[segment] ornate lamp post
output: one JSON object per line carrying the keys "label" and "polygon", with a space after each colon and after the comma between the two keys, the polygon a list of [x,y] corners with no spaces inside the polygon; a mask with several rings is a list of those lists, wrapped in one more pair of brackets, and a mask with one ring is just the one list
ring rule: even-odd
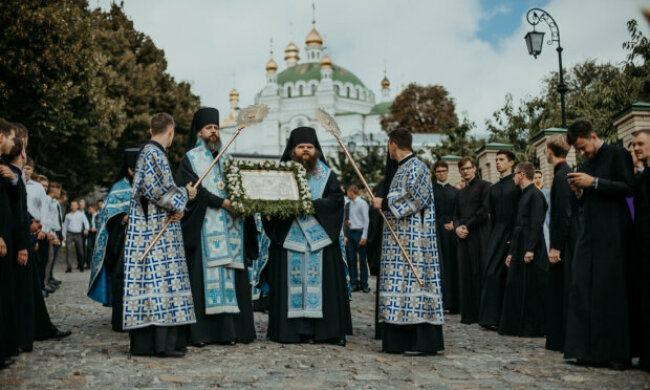
{"label": "ornate lamp post", "polygon": [[559,61],[559,83],[556,90],[560,93],[561,103],[562,127],[566,129],[565,95],[568,90],[563,78],[562,55],[563,48],[560,43],[560,34],[558,26],[552,16],[542,9],[538,8],[533,8],[528,11],[526,16],[528,23],[533,26],[533,31],[527,33],[525,39],[529,54],[536,58],[541,53],[544,39],[544,33],[535,31],[535,26],[543,21],[548,25],[551,32],[551,39],[546,42],[550,45],[557,41],[557,49]]}

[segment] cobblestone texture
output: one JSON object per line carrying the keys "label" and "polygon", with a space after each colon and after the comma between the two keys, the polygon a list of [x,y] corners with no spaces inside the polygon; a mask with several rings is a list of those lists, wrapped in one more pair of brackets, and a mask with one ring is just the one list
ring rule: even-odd
{"label": "cobblestone texture", "polygon": [[201,349],[191,348],[184,359],[170,359],[130,357],[128,353],[128,335],[110,331],[110,309],[93,302],[85,296],[89,272],[64,274],[60,266],[56,277],[64,282],[60,290],[48,298],[47,302],[53,322],[59,327],[72,330],[72,336],[61,341],[49,341],[37,343],[32,353],[20,355],[12,367],[0,372],[0,389],[36,389],[131,388],[164,389],[175,388],[336,389],[390,389],[394,388],[427,389],[521,388],[526,389],[650,389],[650,374],[637,370],[619,372],[608,369],[585,368],[567,364],[560,354],[544,350],[544,339],[502,337],[474,326],[460,325],[458,315],[447,316],[444,330],[446,351],[434,357],[410,357],[380,353],[381,343],[373,339],[374,294],[355,293],[352,305],[354,336],[349,337],[347,348],[325,345],[284,345],[270,342],[265,339],[267,315],[256,313],[256,324],[259,340],[247,345],[211,346]]}

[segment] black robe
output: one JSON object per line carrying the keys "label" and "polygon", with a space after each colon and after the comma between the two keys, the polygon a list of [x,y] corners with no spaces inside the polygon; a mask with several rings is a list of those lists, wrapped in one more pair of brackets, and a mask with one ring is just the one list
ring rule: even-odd
{"label": "black robe", "polygon": [[548,285],[545,291],[547,305],[546,326],[546,348],[550,350],[564,351],[564,339],[566,327],[567,296],[569,289],[571,261],[575,237],[575,220],[577,209],[577,198],[569,186],[567,178],[568,173],[573,171],[566,162],[560,162],[554,168],[554,175],[550,195],[551,200],[549,233],[550,239],[550,248],[559,250],[561,261],[555,264],[549,264],[549,272]]}
{"label": "black robe", "polygon": [[366,252],[369,269],[372,276],[377,276],[379,271],[381,254],[381,250],[383,234],[383,219],[379,213],[379,211],[371,207],[369,211],[369,223]]}
{"label": "black robe", "polygon": [[594,158],[585,162],[579,170],[599,179],[597,188],[585,188],[579,200],[579,223],[573,259],[567,316],[565,347],[566,359],[576,358],[586,362],[598,363],[627,361],[630,357],[630,338],[627,303],[627,290],[626,273],[629,256],[629,238],[632,233],[631,215],[625,198],[632,195],[633,178],[633,165],[629,152],[620,147],[603,144]]}
{"label": "black robe", "polygon": [[635,320],[637,325],[632,328],[638,331],[637,338],[632,340],[639,348],[637,353],[640,357],[640,367],[650,372],[650,169],[646,168],[643,172],[636,176],[634,190],[634,227],[635,257],[636,263],[634,269],[637,273],[633,286],[633,293],[638,297],[636,310],[639,315]]}
{"label": "black robe", "polygon": [[[543,227],[547,206],[543,193],[532,183],[523,190],[517,207],[516,220],[511,239],[511,243],[508,254],[512,256],[510,266],[508,270],[504,293],[502,310],[498,328],[499,334],[528,337],[540,337],[544,335],[545,329],[544,285],[548,268],[548,258],[543,233]],[[534,252],[533,262],[524,263],[524,256],[526,252]]]}
{"label": "black robe", "polygon": [[123,331],[123,321],[122,317],[123,301],[124,273],[124,248],[127,224],[123,223],[123,219],[126,213],[120,213],[113,216],[107,223],[108,238],[106,245],[105,262],[106,272],[110,274],[112,305],[112,320],[111,322],[113,330],[119,332]]}
{"label": "black robe", "polygon": [[5,359],[18,354],[18,338],[15,281],[16,252],[14,248],[14,232],[17,215],[15,216],[11,203],[11,199],[15,197],[17,189],[8,179],[0,177],[0,237],[2,237],[7,247],[7,252],[5,256],[0,258],[0,359]]}
{"label": "black robe", "polygon": [[333,242],[323,250],[322,289],[322,303],[323,319],[303,318],[288,318],[288,306],[287,251],[282,247],[293,220],[274,218],[268,220],[263,216],[264,229],[271,242],[269,246],[268,277],[270,288],[270,297],[268,335],[271,340],[286,343],[293,343],[311,340],[319,342],[337,342],[352,334],[351,316],[345,270],[339,243],[339,237],[343,220],[344,201],[340,183],[332,171],[326,184],[322,198],[314,200],[315,216]]}
{"label": "black robe", "polygon": [[454,223],[455,228],[465,224],[470,232],[466,239],[458,239],[458,260],[460,291],[460,303],[461,323],[470,324],[478,322],[481,287],[481,281],[485,268],[485,256],[489,235],[487,199],[491,184],[477,177],[459,191],[456,204]]}
{"label": "black robe", "polygon": [[501,316],[501,307],[503,300],[506,277],[508,272],[505,263],[517,214],[516,206],[522,192],[513,182],[514,173],[504,177],[490,188],[488,199],[490,218],[490,237],[486,255],[486,268],[483,275],[479,317],[479,325],[486,327],[498,327]]}
{"label": "black robe", "polygon": [[444,309],[449,310],[451,314],[459,311],[459,280],[457,256],[457,246],[458,238],[454,230],[448,231],[443,227],[446,223],[453,222],[457,199],[459,190],[450,184],[441,184],[436,181],[433,185],[436,225],[436,233],[438,244],[438,252],[440,263],[441,278]]}
{"label": "black robe", "polygon": [[[229,344],[235,342],[247,343],[253,341],[256,337],[253,313],[252,292],[247,269],[235,270],[235,290],[240,313],[234,314],[228,313],[209,315],[205,314],[205,297],[201,243],[201,232],[207,207],[220,208],[224,200],[210,192],[200,185],[196,197],[188,202],[187,210],[182,221],[182,228],[197,323],[188,325],[189,333],[189,342],[194,345],[218,343],[223,344]],[[247,267],[258,255],[257,229],[253,217],[247,217],[244,222],[244,235],[243,239],[245,260]],[[175,180],[178,186],[184,187],[189,182],[195,183],[198,179],[187,156],[184,156],[177,172]]]}

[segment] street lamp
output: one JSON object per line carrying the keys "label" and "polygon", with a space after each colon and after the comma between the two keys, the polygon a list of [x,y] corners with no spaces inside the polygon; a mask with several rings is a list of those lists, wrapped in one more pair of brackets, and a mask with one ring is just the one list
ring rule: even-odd
{"label": "street lamp", "polygon": [[347,145],[347,148],[350,153],[354,153],[356,151],[357,143],[352,140],[350,140]]}
{"label": "street lamp", "polygon": [[538,8],[533,8],[528,11],[526,16],[528,23],[533,26],[533,31],[527,33],[525,39],[529,54],[536,58],[541,53],[543,45],[544,33],[535,31],[535,26],[543,21],[548,25],[551,32],[551,39],[546,42],[550,45],[554,42],[557,42],[557,49],[559,61],[559,82],[557,90],[561,98],[561,107],[562,127],[566,129],[565,95],[568,90],[563,78],[562,55],[563,48],[560,43],[560,34],[559,29],[554,19],[545,10]]}

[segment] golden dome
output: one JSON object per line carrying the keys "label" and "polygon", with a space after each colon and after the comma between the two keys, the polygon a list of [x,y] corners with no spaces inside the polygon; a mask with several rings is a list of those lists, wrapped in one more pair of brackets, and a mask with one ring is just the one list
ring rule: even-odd
{"label": "golden dome", "polygon": [[332,68],[333,63],[332,62],[331,58],[326,54],[321,58],[320,64],[321,68]]}
{"label": "golden dome", "polygon": [[299,60],[299,48],[292,42],[290,42],[285,49],[285,60],[294,59],[297,61]]}
{"label": "golden dome", "polygon": [[276,62],[275,62],[272,57],[267,63],[266,65],[266,69],[267,73],[276,73],[278,66]]}
{"label": "golden dome", "polygon": [[312,29],[307,36],[305,42],[307,46],[320,46],[323,44],[323,40],[321,36],[314,27]]}
{"label": "golden dome", "polygon": [[390,82],[386,76],[385,75],[382,81],[381,80],[381,85],[383,89],[386,89],[390,87]]}
{"label": "golden dome", "polygon": [[234,87],[229,94],[229,99],[231,102],[234,101],[238,101],[239,99],[239,93]]}

